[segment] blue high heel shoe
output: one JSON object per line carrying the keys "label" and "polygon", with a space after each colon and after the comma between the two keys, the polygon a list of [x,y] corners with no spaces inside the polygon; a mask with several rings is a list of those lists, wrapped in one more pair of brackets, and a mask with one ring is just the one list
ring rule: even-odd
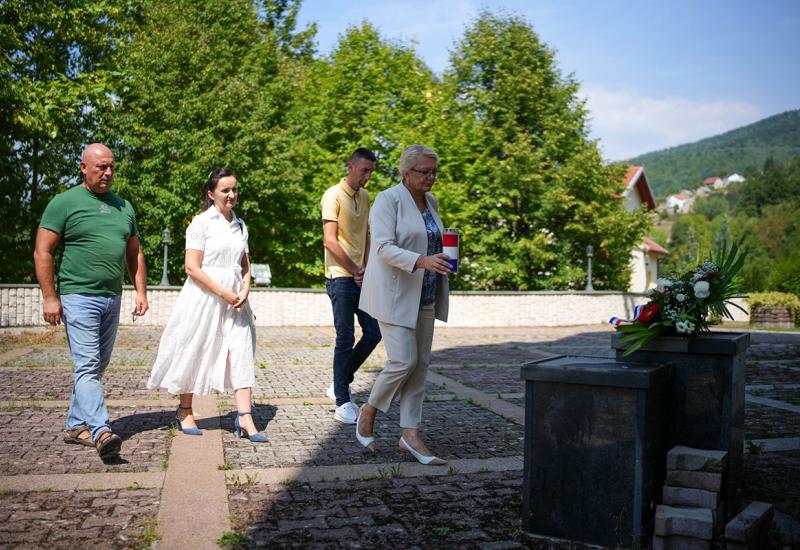
{"label": "blue high heel shoe", "polygon": [[187,429],[182,428],[181,421],[179,417],[179,412],[181,409],[186,410],[192,410],[192,407],[183,407],[179,406],[176,412],[175,420],[177,429],[181,430],[184,434],[189,435],[202,435],[202,431],[197,428],[185,428]]}
{"label": "blue high heel shoe", "polygon": [[265,443],[269,441],[267,436],[259,433],[252,434],[248,434],[247,430],[241,427],[239,420],[239,417],[246,416],[252,416],[252,413],[249,412],[245,413],[238,413],[234,423],[235,427],[235,433],[238,438],[244,437],[248,439],[252,442]]}

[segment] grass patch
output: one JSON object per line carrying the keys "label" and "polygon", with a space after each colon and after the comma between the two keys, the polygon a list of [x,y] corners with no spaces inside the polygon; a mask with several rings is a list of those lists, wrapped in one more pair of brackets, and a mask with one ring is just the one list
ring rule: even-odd
{"label": "grass patch", "polygon": [[762,454],[764,452],[765,448],[764,444],[761,442],[756,443],[751,440],[747,440],[745,443],[746,447],[748,453],[758,455]]}
{"label": "grass patch", "polygon": [[137,550],[151,549],[154,543],[161,539],[157,533],[157,519],[153,516],[147,515],[137,519],[123,531],[125,543],[125,547]]}
{"label": "grass patch", "polygon": [[216,542],[219,547],[228,550],[238,550],[244,548],[248,538],[242,533],[237,531],[225,532]]}
{"label": "grass patch", "polygon": [[224,471],[228,471],[233,469],[233,465],[226,461],[222,464],[217,466],[218,470]]}
{"label": "grass patch", "polygon": [[280,484],[287,487],[296,487],[302,484],[301,483],[300,481],[296,479],[287,479],[281,481]]}
{"label": "grass patch", "polygon": [[167,447],[166,454],[161,464],[161,470],[166,471],[169,464],[170,455],[170,451],[173,439],[175,438],[177,431],[176,427],[173,420],[170,424],[166,431],[167,431]]}
{"label": "grass patch", "polygon": [[237,474],[231,475],[226,479],[236,488],[244,488],[251,487],[257,484],[259,479],[258,474],[245,474],[244,480]]}
{"label": "grass patch", "polygon": [[399,463],[394,465],[387,469],[379,468],[377,472],[377,478],[384,479],[397,478],[402,477],[402,474],[400,465]]}

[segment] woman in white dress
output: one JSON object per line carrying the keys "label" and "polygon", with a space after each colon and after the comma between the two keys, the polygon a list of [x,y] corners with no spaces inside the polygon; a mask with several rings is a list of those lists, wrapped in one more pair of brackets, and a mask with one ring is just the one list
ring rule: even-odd
{"label": "woman in white dress", "polygon": [[161,338],[158,353],[147,388],[163,387],[172,394],[180,394],[180,405],[176,413],[176,424],[185,434],[201,435],[192,414],[192,399],[194,394],[207,395],[213,390],[234,392],[238,415],[235,423],[237,436],[257,442],[266,442],[267,438],[256,429],[251,415],[252,389],[254,382],[255,329],[248,299],[251,278],[249,261],[248,234],[245,224],[233,211],[238,196],[237,177],[228,168],[218,168],[211,172],[203,188],[206,210],[194,218],[186,231],[185,269],[188,277],[177,299]]}

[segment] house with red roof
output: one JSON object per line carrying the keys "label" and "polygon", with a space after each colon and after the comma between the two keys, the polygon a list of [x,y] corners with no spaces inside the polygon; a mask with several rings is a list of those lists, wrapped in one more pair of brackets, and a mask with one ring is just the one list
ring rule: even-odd
{"label": "house with red roof", "polygon": [[[643,241],[631,252],[631,279],[628,291],[643,293],[656,286],[656,282],[659,276],[659,259],[668,254],[667,250],[648,237],[644,237]],[[626,210],[632,211],[645,206],[648,210],[655,211],[656,204],[643,167],[639,166],[629,166],[623,182],[623,190],[622,197]]]}
{"label": "house with red roof", "polygon": [[707,178],[703,181],[703,185],[712,188],[716,189],[720,188],[724,186],[723,181],[720,177],[716,176],[712,176]]}
{"label": "house with red roof", "polygon": [[666,204],[670,212],[689,213],[693,199],[692,195],[685,193],[676,193],[678,194],[673,194],[667,197]]}

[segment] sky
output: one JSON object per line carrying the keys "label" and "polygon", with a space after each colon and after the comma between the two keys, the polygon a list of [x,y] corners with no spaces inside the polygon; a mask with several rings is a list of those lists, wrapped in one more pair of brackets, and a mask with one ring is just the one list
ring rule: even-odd
{"label": "sky", "polygon": [[501,0],[374,0],[367,2],[336,0],[304,0],[300,12],[299,28],[316,21],[318,52],[324,55],[335,49],[339,36],[349,27],[367,19],[380,30],[384,38],[414,43],[419,57],[439,75],[447,69],[450,54],[465,28],[483,10],[525,17],[543,41],[555,51],[558,65],[563,74],[571,74],[581,85],[580,94],[587,102],[591,138],[597,139],[606,160],[621,160],[648,152],[709,137],[779,113],[800,108],[800,0],[637,0],[573,0],[545,1]]}

